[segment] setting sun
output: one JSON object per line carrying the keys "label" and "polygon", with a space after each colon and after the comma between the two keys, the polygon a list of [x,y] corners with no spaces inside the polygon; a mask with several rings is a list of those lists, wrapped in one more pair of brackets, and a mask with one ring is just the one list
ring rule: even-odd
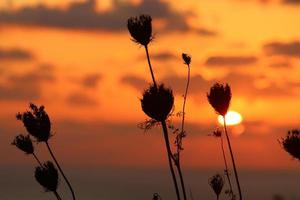
{"label": "setting sun", "polygon": [[[229,111],[225,116],[226,120],[226,124],[229,125],[236,125],[241,123],[243,119],[241,115],[242,114],[237,113],[239,112],[233,111]],[[220,114],[218,117],[218,122],[223,125],[223,118]]]}

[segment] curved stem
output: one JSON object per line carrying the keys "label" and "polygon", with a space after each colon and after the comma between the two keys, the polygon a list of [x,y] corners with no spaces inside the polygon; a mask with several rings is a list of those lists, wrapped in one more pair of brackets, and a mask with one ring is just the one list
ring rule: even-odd
{"label": "curved stem", "polygon": [[227,163],[227,161],[225,152],[224,147],[222,135],[221,134],[221,139],[220,137],[221,143],[221,147],[224,161],[226,173],[226,177],[227,177],[230,188],[230,192],[232,196],[233,195],[233,191],[231,181],[229,174],[229,169]]}
{"label": "curved stem", "polygon": [[52,192],[54,193],[57,199],[58,200],[62,200],[60,196],[57,191]]}
{"label": "curved stem", "polygon": [[172,154],[169,140],[168,136],[168,132],[167,128],[166,123],[167,122],[163,121],[161,123],[163,129],[164,137],[166,145],[166,150],[167,150],[169,166],[173,180],[174,186],[176,191],[177,199],[178,200],[180,200],[180,196],[177,182],[173,166],[172,161]]}
{"label": "curved stem", "polygon": [[239,195],[239,199],[242,200],[242,194],[239,181],[238,175],[235,163],[235,161],[231,145],[227,130],[226,123],[225,115],[224,117],[223,115],[224,128],[228,145],[230,152],[232,162],[235,175],[236,181],[238,188]]}
{"label": "curved stem", "polygon": [[42,164],[38,158],[35,153],[32,153],[32,154],[40,166],[42,167]]}
{"label": "curved stem", "polygon": [[145,47],[147,58],[148,63],[151,74],[152,80],[155,87],[157,88],[157,86],[153,71],[151,63],[149,54],[148,47],[146,44]]}
{"label": "curved stem", "polygon": [[77,199],[75,197],[75,195],[73,189],[70,183],[66,177],[58,162],[55,157],[50,147],[48,142],[45,142],[50,154],[51,154],[52,157],[58,168],[60,172],[67,184],[72,194],[73,200]]}

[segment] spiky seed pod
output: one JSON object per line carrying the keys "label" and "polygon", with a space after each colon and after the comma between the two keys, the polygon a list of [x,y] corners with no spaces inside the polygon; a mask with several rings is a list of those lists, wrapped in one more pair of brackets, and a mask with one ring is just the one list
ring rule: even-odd
{"label": "spiky seed pod", "polygon": [[211,105],[215,110],[217,113],[223,116],[225,116],[228,110],[230,104],[231,98],[231,90],[229,85],[228,84],[224,85],[222,84],[216,83],[210,88],[210,92],[207,95],[208,100]]}
{"label": "spiky seed pod", "polygon": [[287,152],[292,156],[297,159],[300,160],[300,130],[290,130],[292,131],[288,131],[287,136],[280,141],[282,145],[282,146],[286,152]]}
{"label": "spiky seed pod", "polygon": [[221,175],[219,174],[217,174],[213,176],[209,179],[209,183],[211,187],[215,193],[218,198],[222,190],[224,185],[224,181]]}
{"label": "spiky seed pod", "polygon": [[51,135],[50,130],[51,132],[51,123],[48,115],[45,111],[43,106],[39,107],[31,103],[30,103],[29,107],[29,111],[17,114],[17,119],[23,122],[24,125],[29,134],[36,138],[38,142],[47,142],[49,138]]}
{"label": "spiky seed pod", "polygon": [[191,62],[191,58],[188,54],[184,53],[182,53],[182,58],[184,62],[184,64],[189,65]]}
{"label": "spiky seed pod", "polygon": [[47,161],[41,166],[36,167],[35,172],[35,177],[38,183],[43,186],[46,192],[53,191],[51,192],[55,192],[57,190],[58,182],[58,172],[53,163],[49,161]]}
{"label": "spiky seed pod", "polygon": [[165,88],[163,84],[162,84],[158,86],[158,88],[153,85],[150,85],[150,87],[144,91],[143,96],[142,100],[141,98],[141,103],[142,109],[146,115],[147,115],[151,118],[157,121],[162,121],[166,120],[172,109],[174,104],[174,97],[171,89],[169,89]]}
{"label": "spiky seed pod", "polygon": [[12,143],[12,145],[14,145],[21,150],[27,154],[33,154],[34,152],[34,148],[32,142],[32,140],[31,140],[29,135],[26,136],[21,134],[17,136],[16,136]]}
{"label": "spiky seed pod", "polygon": [[127,20],[127,27],[129,31],[133,41],[137,43],[145,46],[149,44],[149,42],[153,39],[152,30],[152,20],[151,16],[147,15],[139,15],[141,16],[131,17]]}

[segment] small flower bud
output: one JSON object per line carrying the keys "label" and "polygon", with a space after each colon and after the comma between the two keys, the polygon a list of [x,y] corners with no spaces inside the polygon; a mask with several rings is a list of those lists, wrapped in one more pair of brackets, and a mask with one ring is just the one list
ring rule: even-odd
{"label": "small flower bud", "polygon": [[130,17],[127,22],[127,27],[129,31],[134,42],[145,46],[153,39],[152,32],[152,22],[151,24],[152,19],[151,16],[147,15],[141,15],[137,17]]}
{"label": "small flower bud", "polygon": [[231,90],[228,84],[224,85],[222,84],[216,83],[211,87],[209,95],[208,93],[207,95],[208,101],[218,114],[225,116],[228,110],[230,104],[231,96]]}
{"label": "small flower bud", "polygon": [[286,152],[287,152],[292,156],[297,159],[300,160],[300,131],[298,130],[290,130],[292,131],[288,131],[288,133],[286,137],[284,138],[282,138],[281,142],[282,146]]}
{"label": "small flower bud", "polygon": [[222,135],[222,131],[219,129],[215,129],[217,130],[214,130],[212,135],[216,137],[221,137]]}
{"label": "small flower bud", "polygon": [[191,58],[188,54],[184,53],[182,53],[182,59],[184,60],[184,64],[189,65],[191,62]]}
{"label": "small flower bud", "polygon": [[51,129],[51,123],[48,115],[45,111],[43,106],[38,107],[35,105],[31,103],[29,107],[31,109],[30,110],[23,113],[18,113],[16,117],[17,117],[18,120],[22,121],[25,127],[29,134],[36,138],[38,142],[44,142],[48,141],[48,140],[51,135],[50,133]]}
{"label": "small flower bud", "polygon": [[57,190],[58,182],[58,172],[52,162],[48,161],[41,166],[36,167],[35,172],[35,177],[38,183],[43,186],[46,192],[50,191],[54,192]]}
{"label": "small flower bud", "polygon": [[147,115],[151,118],[157,121],[163,121],[167,118],[173,107],[174,101],[174,97],[172,91],[172,90],[165,88],[163,84],[162,84],[158,86],[158,88],[153,85],[151,85],[148,89],[144,91],[143,98],[141,99],[141,103],[142,109],[145,113]]}
{"label": "small flower bud", "polygon": [[224,181],[221,175],[219,174],[217,174],[213,176],[209,179],[209,183],[211,187],[215,193],[218,198],[222,190],[224,185]]}
{"label": "small flower bud", "polygon": [[14,145],[18,148],[23,151],[27,154],[33,154],[34,152],[34,148],[32,142],[32,140],[31,140],[29,135],[25,136],[21,134],[17,136],[16,136],[13,142],[12,141],[12,145]]}

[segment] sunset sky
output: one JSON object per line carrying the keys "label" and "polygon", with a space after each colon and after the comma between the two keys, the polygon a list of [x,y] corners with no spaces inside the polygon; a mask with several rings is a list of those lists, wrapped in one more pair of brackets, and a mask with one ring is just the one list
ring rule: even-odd
{"label": "sunset sky", "polygon": [[[153,16],[153,30],[155,38],[149,47],[155,73],[158,80],[174,90],[175,97],[175,113],[181,110],[187,70],[181,59],[181,53],[186,52],[192,56],[191,71],[192,76],[186,111],[187,137],[184,141],[183,168],[187,170],[224,170],[218,139],[208,136],[218,126],[216,114],[207,102],[206,94],[214,82],[230,83],[233,96],[230,109],[242,114],[243,122],[230,128],[233,146],[239,169],[247,171],[273,171],[300,172],[299,162],[293,159],[281,149],[278,140],[286,134],[289,129],[298,128],[300,121],[300,70],[298,66],[300,62],[300,0],[292,0],[128,0],[1,0],[0,5],[0,147],[0,167],[7,169],[28,167],[29,172],[35,165],[34,160],[25,155],[10,144],[16,134],[26,133],[21,123],[15,119],[15,113],[27,110],[29,102],[45,106],[53,125],[53,136],[50,141],[66,170],[80,170],[104,168],[110,169],[110,173],[132,170],[167,169],[167,162],[163,138],[159,127],[152,129],[149,133],[145,133],[136,126],[148,118],[142,111],[139,100],[143,91],[151,81],[144,49],[131,41],[126,25],[128,17],[144,13]],[[37,150],[43,161],[49,158],[43,144],[39,144]],[[31,183],[33,192],[38,188],[30,174],[23,179]],[[167,184],[171,184],[170,174],[165,174]],[[174,123],[178,124],[178,118],[174,117]],[[135,182],[139,183],[139,178],[135,175]],[[2,198],[13,199],[8,195]],[[208,183],[205,178],[202,183]],[[237,129],[242,130],[235,134]]]}

